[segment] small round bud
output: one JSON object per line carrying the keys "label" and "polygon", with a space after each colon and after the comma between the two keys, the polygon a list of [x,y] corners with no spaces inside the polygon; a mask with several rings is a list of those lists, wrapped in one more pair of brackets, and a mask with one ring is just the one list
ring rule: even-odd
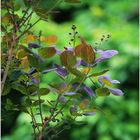
{"label": "small round bud", "polygon": [[64,103],[66,102],[66,98],[65,100],[64,96],[60,96],[59,98],[59,102]]}
{"label": "small round bud", "polygon": [[70,108],[70,113],[72,114],[77,112],[77,108],[73,106],[71,107]]}
{"label": "small round bud", "polygon": [[68,50],[68,48],[66,47],[63,48],[66,50]]}
{"label": "small round bud", "polygon": [[54,109],[52,107],[50,110],[50,113],[54,113]]}

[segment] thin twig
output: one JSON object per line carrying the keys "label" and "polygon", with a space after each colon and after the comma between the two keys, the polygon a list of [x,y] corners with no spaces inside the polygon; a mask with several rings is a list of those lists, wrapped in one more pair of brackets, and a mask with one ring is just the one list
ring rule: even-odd
{"label": "thin twig", "polygon": [[[33,125],[37,128],[38,132],[39,134],[40,132],[40,130],[38,126],[37,127],[37,123],[35,117],[33,113],[32,107],[30,105],[29,108],[31,113],[31,117],[33,120]],[[31,101],[30,96],[28,89],[27,87],[26,92],[27,90],[27,96],[30,101]]]}
{"label": "thin twig", "polygon": [[18,40],[27,32],[36,24],[42,19],[40,18],[35,22],[26,30],[20,35],[15,39]]}
{"label": "thin twig", "polygon": [[[19,29],[21,29],[21,28],[28,20],[29,19],[32,17],[33,11],[32,11],[22,23],[20,27],[19,25]],[[28,23],[27,22],[27,24],[28,24]]]}
{"label": "thin twig", "polygon": [[28,15],[29,8],[27,8],[20,20],[19,23],[19,27],[20,25],[23,21],[26,15],[27,13]]}
{"label": "thin twig", "polygon": [[[69,101],[71,100],[72,96],[64,103],[64,104],[56,114],[49,119],[50,120],[45,121],[40,134],[39,139],[40,140],[42,140],[43,135],[43,131],[47,124],[52,120],[59,114],[60,114]],[[85,80],[87,76],[90,71],[90,68],[87,73],[88,74],[85,74],[83,78],[80,82],[80,83],[77,87],[74,92],[77,92],[79,89],[84,80]]]}
{"label": "thin twig", "polygon": [[8,73],[10,65],[12,59],[13,53],[13,48],[10,48],[8,52],[8,60],[6,64],[6,66],[4,72],[4,73],[1,84],[1,94],[2,94],[6,80]]}

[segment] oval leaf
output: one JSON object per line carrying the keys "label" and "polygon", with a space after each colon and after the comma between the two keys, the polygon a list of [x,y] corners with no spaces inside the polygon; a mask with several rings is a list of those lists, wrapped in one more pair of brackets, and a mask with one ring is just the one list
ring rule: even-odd
{"label": "oval leaf", "polygon": [[82,44],[78,45],[77,45],[74,50],[75,51],[75,55],[78,57],[81,57],[81,50],[83,46]]}
{"label": "oval leaf", "polygon": [[40,88],[38,91],[38,92],[40,96],[46,95],[51,91],[47,88]]}
{"label": "oval leaf", "polygon": [[95,59],[95,53],[92,47],[88,45],[84,46],[83,46],[81,50],[81,56],[84,61],[89,64],[93,63]]}
{"label": "oval leaf", "polygon": [[56,49],[53,47],[47,47],[45,48],[40,48],[39,51],[39,56],[45,59],[45,58],[49,58],[53,57],[56,53]]}
{"label": "oval leaf", "polygon": [[108,96],[110,93],[109,89],[107,88],[99,88],[95,90],[97,96]]}
{"label": "oval leaf", "polygon": [[76,65],[76,56],[75,56],[73,51],[65,50],[67,51],[62,52],[60,56],[61,63],[66,67],[70,67],[70,68]]}

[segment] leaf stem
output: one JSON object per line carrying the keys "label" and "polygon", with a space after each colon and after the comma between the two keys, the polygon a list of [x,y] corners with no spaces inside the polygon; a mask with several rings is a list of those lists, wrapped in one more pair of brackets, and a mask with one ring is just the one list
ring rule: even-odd
{"label": "leaf stem", "polygon": [[[70,97],[69,98],[60,109],[54,116],[50,117],[50,119],[46,121],[45,121],[40,134],[39,139],[40,140],[42,140],[43,135],[43,131],[47,124],[52,120],[60,113],[61,113],[64,108],[70,100],[71,100],[72,96]],[[83,83],[87,76],[90,71],[90,69],[88,69],[88,71],[84,76],[82,80],[81,80],[79,85],[77,87],[74,92],[77,92],[79,89],[82,83]]]}

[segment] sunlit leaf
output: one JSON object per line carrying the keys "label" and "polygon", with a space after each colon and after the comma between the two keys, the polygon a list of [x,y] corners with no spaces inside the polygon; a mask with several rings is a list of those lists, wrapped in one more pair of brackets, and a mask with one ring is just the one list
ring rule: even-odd
{"label": "sunlit leaf", "polygon": [[78,76],[80,78],[84,77],[84,74],[82,73],[78,70],[77,69],[68,67],[68,71],[76,76]]}
{"label": "sunlit leaf", "polygon": [[111,82],[106,79],[102,79],[102,83],[108,86],[111,86],[113,84]]}
{"label": "sunlit leaf", "polygon": [[56,49],[53,47],[43,47],[45,48],[40,48],[39,51],[39,56],[42,58],[49,58],[53,57],[56,53]]}
{"label": "sunlit leaf", "polygon": [[7,24],[11,23],[10,15],[7,14],[5,15],[1,18],[1,22],[4,24],[5,24],[9,25]]}
{"label": "sunlit leaf", "polygon": [[41,96],[46,95],[51,91],[47,88],[41,88],[38,90],[38,94]]}
{"label": "sunlit leaf", "polygon": [[92,69],[90,68],[83,68],[81,71],[82,73],[86,74]]}
{"label": "sunlit leaf", "polygon": [[83,110],[89,108],[90,104],[90,101],[88,99],[84,99],[79,105],[79,107]]}
{"label": "sunlit leaf", "polygon": [[53,35],[51,35],[47,37],[41,37],[40,40],[45,42],[49,44],[50,45],[56,44],[57,40],[58,40],[57,36]]}
{"label": "sunlit leaf", "polygon": [[37,40],[38,38],[38,37],[32,34],[26,34],[25,37],[24,41],[27,43],[33,42]]}
{"label": "sunlit leaf", "polygon": [[23,69],[29,68],[29,64],[28,57],[26,55],[21,61],[20,66],[19,67]]}
{"label": "sunlit leaf", "polygon": [[29,54],[26,50],[25,52],[25,49],[19,49],[17,52],[16,57],[17,59],[21,59]]}
{"label": "sunlit leaf", "polygon": [[97,96],[106,96],[110,95],[110,92],[108,88],[99,88],[95,90]]}
{"label": "sunlit leaf", "polygon": [[102,75],[109,71],[110,70],[103,70],[103,71],[89,75],[88,77],[94,77]]}

